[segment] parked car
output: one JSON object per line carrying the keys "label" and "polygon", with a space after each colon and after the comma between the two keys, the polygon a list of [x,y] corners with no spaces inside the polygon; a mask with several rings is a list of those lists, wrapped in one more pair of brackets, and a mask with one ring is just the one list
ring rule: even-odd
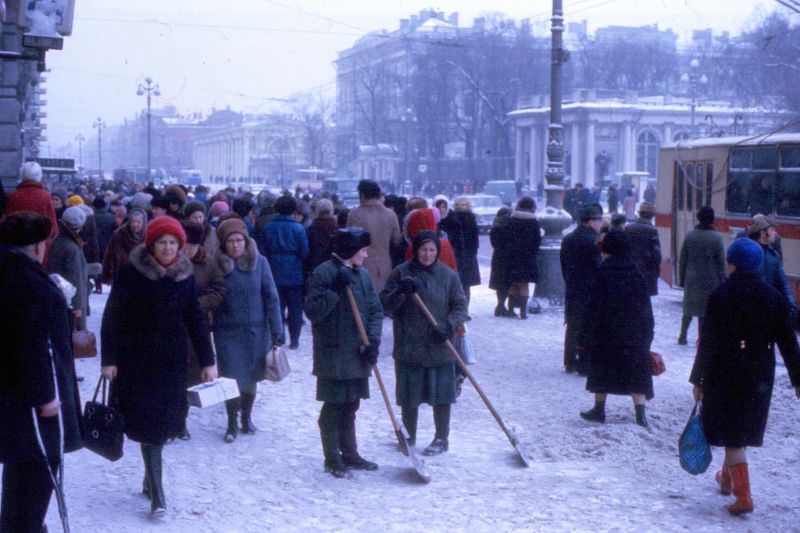
{"label": "parked car", "polygon": [[511,206],[516,202],[518,194],[517,193],[517,183],[512,180],[490,180],[492,181],[487,181],[482,191],[482,194],[489,195],[494,195],[500,197],[504,205]]}
{"label": "parked car", "polygon": [[483,232],[488,232],[492,225],[497,211],[504,206],[503,200],[498,195],[477,194],[479,195],[471,195],[467,196],[471,203],[473,212],[476,216],[479,230]]}

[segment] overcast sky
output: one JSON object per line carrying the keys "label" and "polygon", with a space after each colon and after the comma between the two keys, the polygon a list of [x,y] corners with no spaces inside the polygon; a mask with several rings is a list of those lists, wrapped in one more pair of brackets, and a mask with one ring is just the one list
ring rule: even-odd
{"label": "overcast sky", "polygon": [[[471,26],[473,18],[489,12],[501,12],[513,18],[547,22],[551,4],[550,0],[441,0],[437,2],[419,0],[201,0],[77,0],[73,35],[65,39],[64,50],[48,52],[47,115],[49,145],[55,148],[73,141],[78,132],[91,138],[93,120],[100,116],[109,124],[119,123],[145,106],[144,98],[136,95],[137,82],[150,75],[161,87],[161,97],[154,100],[154,106],[175,105],[182,114],[226,107],[252,113],[268,111],[280,104],[271,99],[314,88],[334,95],[336,75],[332,65],[338,51],[350,47],[359,36],[370,31],[397,28],[399,19],[429,7],[448,12],[459,11],[460,26]],[[661,29],[670,28],[685,39],[693,29],[711,27],[716,31],[741,32],[768,11],[784,8],[774,1],[738,0],[565,0],[566,22],[588,21],[590,31],[602,26],[658,24]]]}

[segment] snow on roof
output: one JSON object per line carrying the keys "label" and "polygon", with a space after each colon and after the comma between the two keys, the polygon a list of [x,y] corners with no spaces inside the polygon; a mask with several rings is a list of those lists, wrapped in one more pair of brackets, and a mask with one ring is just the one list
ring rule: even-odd
{"label": "snow on roof", "polygon": [[735,136],[703,138],[683,140],[671,143],[665,143],[661,148],[683,148],[692,149],[696,148],[733,145],[748,146],[763,144],[796,143],[800,143],[800,133],[777,133],[771,134],[767,133],[753,136]]}
{"label": "snow on roof", "polygon": [[455,29],[455,26],[447,22],[437,18],[433,17],[428,19],[423,23],[417,27],[416,31],[436,31],[441,29],[448,30]]}
{"label": "snow on roof", "polygon": [[[599,101],[573,102],[562,104],[562,111],[582,109],[609,110],[652,111],[675,112],[686,112],[688,104],[677,103],[667,104],[644,101],[640,101],[633,103],[627,103],[617,100],[603,100]],[[762,108],[742,108],[733,106],[728,103],[720,102],[715,104],[701,104],[696,106],[697,113],[725,110],[732,112],[760,113],[769,111]],[[512,117],[518,117],[549,112],[549,106],[518,109],[507,114]]]}

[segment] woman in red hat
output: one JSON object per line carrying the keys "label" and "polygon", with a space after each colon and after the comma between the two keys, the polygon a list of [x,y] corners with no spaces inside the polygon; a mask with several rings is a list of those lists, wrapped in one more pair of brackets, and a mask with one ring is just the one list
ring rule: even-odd
{"label": "woman in red hat", "polygon": [[132,249],[128,263],[122,266],[113,285],[104,313],[101,332],[103,377],[112,381],[111,394],[125,419],[125,431],[129,438],[140,443],[145,467],[143,493],[151,499],[151,515],[160,517],[167,511],[161,480],[163,444],[179,435],[182,425],[182,407],[186,393],[188,346],[190,340],[202,368],[202,381],[216,379],[213,354],[209,338],[207,319],[199,304],[191,261],[179,251],[185,245],[186,235],[180,223],[170,216],[155,217],[147,228],[144,243]]}

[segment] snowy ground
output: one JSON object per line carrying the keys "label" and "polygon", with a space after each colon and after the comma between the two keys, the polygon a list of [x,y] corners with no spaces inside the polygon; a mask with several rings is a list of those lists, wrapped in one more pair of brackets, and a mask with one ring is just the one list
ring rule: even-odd
{"label": "snowy ground", "polygon": [[[634,424],[632,401],[625,397],[609,397],[605,426],[581,421],[577,413],[593,404],[582,378],[562,373],[562,313],[553,311],[523,321],[492,317],[494,293],[484,286],[473,291],[471,333],[480,361],[471,368],[504,419],[514,426],[533,459],[530,469],[519,467],[512,448],[473,389],[468,384],[454,408],[449,452],[427,461],[433,480],[424,486],[409,474],[405,458],[397,452],[393,432],[376,383],[372,381],[372,398],[362,403],[357,425],[362,455],[381,464],[378,472],[357,472],[352,480],[338,480],[324,473],[316,421],[320,405],[314,399],[310,330],[304,330],[299,351],[289,352],[293,372],[283,383],[260,385],[254,419],[261,431],[253,436],[242,436],[233,444],[222,443],[226,417],[222,405],[190,412],[192,440],[165,447],[165,486],[170,515],[156,524],[148,518],[149,502],[140,495],[142,467],[137,443],[127,442],[125,458],[112,464],[85,450],[68,456],[66,463],[66,490],[73,532],[94,532],[411,531],[800,531],[798,433],[800,410],[780,364],[764,448],[750,450],[752,486],[756,511],[745,518],[733,518],[720,507],[730,499],[716,493],[713,475],[723,455],[715,448],[714,463],[707,473],[693,478],[679,467],[676,442],[692,406],[691,388],[687,380],[693,358],[694,326],[688,348],[676,345],[681,293],[663,286],[654,301],[657,330],[653,349],[662,353],[669,370],[655,381],[656,397],[649,403],[650,433]],[[99,359],[78,361],[83,402],[89,398],[99,372]],[[390,354],[391,324],[385,321],[380,367],[392,395],[395,380]],[[425,446],[434,433],[431,410],[422,408],[418,442]],[[93,295],[90,327],[97,332],[105,296]],[[482,238],[482,278],[488,282],[488,243]],[[54,504],[48,517],[49,531],[60,531]]]}

